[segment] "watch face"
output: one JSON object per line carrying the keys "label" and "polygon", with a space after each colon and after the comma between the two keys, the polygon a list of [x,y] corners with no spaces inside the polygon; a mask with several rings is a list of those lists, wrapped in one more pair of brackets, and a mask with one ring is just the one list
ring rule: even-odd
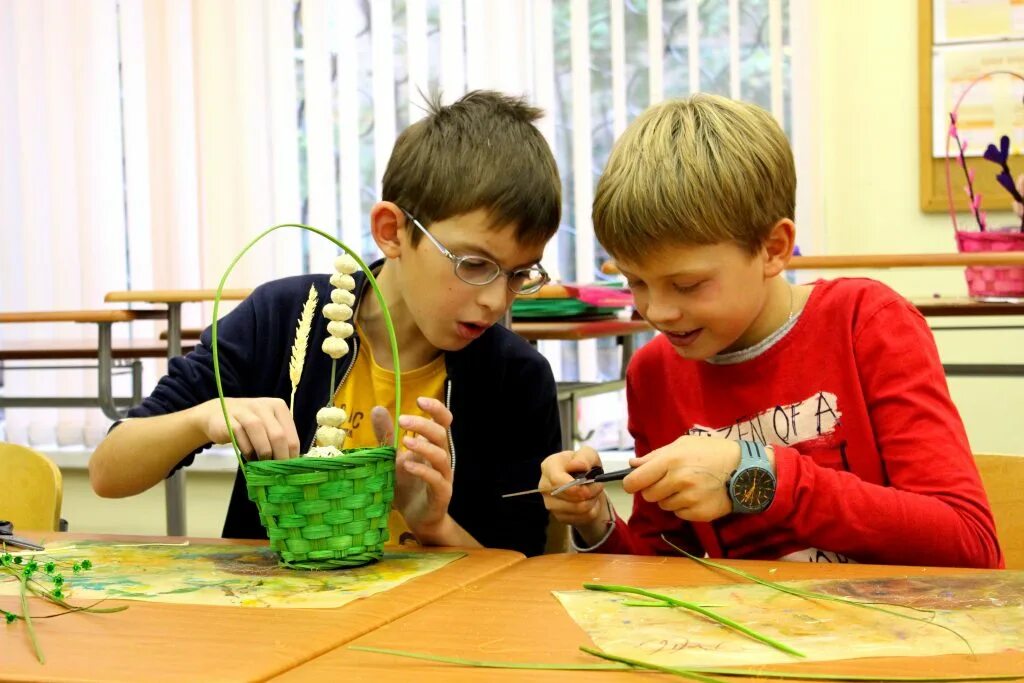
{"label": "watch face", "polygon": [[759,467],[750,467],[739,472],[733,479],[732,486],[733,499],[746,510],[753,511],[761,511],[768,507],[774,496],[776,484],[774,476],[766,469]]}

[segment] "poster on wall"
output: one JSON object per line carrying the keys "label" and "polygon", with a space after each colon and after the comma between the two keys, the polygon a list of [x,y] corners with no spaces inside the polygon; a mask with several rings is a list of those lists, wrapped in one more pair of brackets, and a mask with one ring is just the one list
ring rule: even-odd
{"label": "poster on wall", "polygon": [[[994,71],[1009,71],[1024,74],[1024,40],[981,44],[934,46],[932,52],[932,116],[933,158],[940,159],[946,157],[946,138],[950,123],[949,114],[962,94],[979,75]],[[997,75],[980,82],[972,88],[959,107],[957,125],[961,139],[967,141],[966,156],[981,156],[987,145],[998,140],[1002,134],[1010,137],[1012,154],[1019,154],[1024,148],[1024,82],[1011,76]]]}
{"label": "poster on wall", "polygon": [[935,0],[933,7],[933,34],[935,43],[940,44],[975,41],[1000,40],[1011,40],[1017,38],[1024,38],[1024,0]]}

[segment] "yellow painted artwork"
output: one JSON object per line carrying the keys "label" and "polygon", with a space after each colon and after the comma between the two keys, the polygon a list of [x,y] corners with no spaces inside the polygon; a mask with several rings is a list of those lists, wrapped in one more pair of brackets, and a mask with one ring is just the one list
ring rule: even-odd
{"label": "yellow painted artwork", "polygon": [[1024,649],[1024,572],[1008,572],[868,580],[787,582],[791,587],[868,602],[901,604],[901,612],[922,619],[915,621],[860,607],[799,597],[756,584],[676,588],[650,587],[654,591],[704,606],[803,653],[805,658],[789,655],[749,638],[690,611],[678,608],[627,606],[645,598],[595,591],[554,592],[557,598],[580,627],[606,652],[668,666],[733,666],[897,656],[926,656],[968,653],[966,642],[938,625],[949,627],[965,638],[976,654]]}
{"label": "yellow painted artwork", "polygon": [[[94,541],[71,541],[50,545],[41,553],[19,553],[25,556],[34,555],[41,564],[46,559],[78,562],[88,558],[92,564],[91,569],[67,577],[66,594],[72,599],[95,600],[110,598],[181,604],[282,608],[336,608],[358,599],[386,591],[414,578],[436,570],[464,556],[462,552],[385,552],[382,561],[356,568],[330,571],[300,571],[279,567],[275,553],[259,546],[200,544],[122,544]],[[19,581],[0,581],[0,595],[19,595]]]}
{"label": "yellow painted artwork", "polygon": [[980,41],[1024,36],[1024,0],[933,0],[935,42]]}
{"label": "yellow painted artwork", "polygon": [[[933,95],[932,110],[933,158],[946,157],[946,138],[950,123],[949,116],[959,98],[976,78],[992,71],[1005,71],[1024,74],[1024,39],[1010,42],[976,45],[938,47],[933,50]],[[999,75],[983,80],[974,86],[959,105],[957,126],[960,138],[967,142],[966,157],[982,156],[988,144],[998,144],[1000,136],[1007,135],[1011,143],[1011,153],[1019,154],[1024,146],[1024,109],[1021,105],[1024,85],[1020,79],[1006,75]]]}

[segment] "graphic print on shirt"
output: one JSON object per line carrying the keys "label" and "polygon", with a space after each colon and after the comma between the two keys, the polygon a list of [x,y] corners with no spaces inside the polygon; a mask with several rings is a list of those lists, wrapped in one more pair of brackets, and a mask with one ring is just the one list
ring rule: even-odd
{"label": "graphic print on shirt", "polygon": [[834,446],[837,428],[840,424],[841,413],[839,409],[837,396],[830,392],[821,391],[799,402],[770,407],[752,416],[740,416],[733,423],[720,427],[710,427],[696,424],[688,430],[690,435],[708,436],[726,439],[755,441],[765,445],[792,446],[799,443],[814,442],[814,448]]}
{"label": "graphic print on shirt", "polygon": [[[821,464],[848,470],[845,453],[845,441],[840,438],[837,431],[841,424],[841,413],[836,395],[830,392],[820,391],[805,399],[794,403],[770,407],[752,416],[740,416],[733,423],[719,427],[711,427],[695,424],[688,430],[688,434],[726,439],[755,441],[764,445],[795,446],[800,443],[800,451]],[[838,553],[814,548],[809,548],[783,556],[780,560],[833,563],[849,563],[850,559]]]}

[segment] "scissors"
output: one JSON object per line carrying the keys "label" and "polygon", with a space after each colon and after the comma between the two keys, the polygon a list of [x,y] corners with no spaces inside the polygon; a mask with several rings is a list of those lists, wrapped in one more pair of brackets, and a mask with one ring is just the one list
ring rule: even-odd
{"label": "scissors", "polygon": [[547,493],[552,496],[556,496],[573,487],[595,483],[622,480],[636,468],[628,468],[608,473],[605,473],[601,466],[595,466],[589,470],[578,474],[569,482],[553,489],[544,489],[538,488],[505,494],[501,497],[506,498],[538,493]]}
{"label": "scissors", "polygon": [[25,539],[13,536],[13,525],[10,521],[0,520],[0,548],[4,544],[11,546],[23,548],[28,550],[39,551],[46,550],[43,546],[35,544]]}

